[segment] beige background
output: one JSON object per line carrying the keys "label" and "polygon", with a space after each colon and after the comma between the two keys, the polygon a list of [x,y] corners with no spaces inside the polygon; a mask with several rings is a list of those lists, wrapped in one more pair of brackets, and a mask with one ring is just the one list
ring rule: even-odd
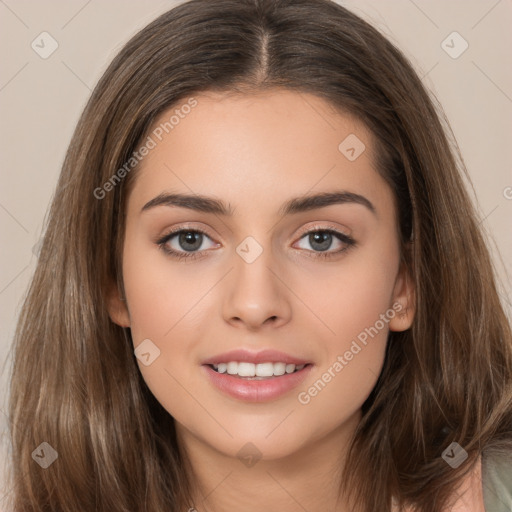
{"label": "beige background", "polygon": [[[0,435],[0,458],[4,460],[8,449],[5,433],[6,418],[5,413],[10,357],[10,346],[21,301],[36,263],[33,247],[39,240],[44,219],[72,131],[91,91],[107,65],[124,43],[139,29],[178,2],[158,0],[145,1],[125,0],[45,0],[0,0],[0,34],[2,62],[0,77],[1,134],[0,219],[1,246],[0,273]],[[512,0],[350,0],[342,3],[381,29],[411,60],[426,85],[437,96],[444,108],[459,144],[475,188],[475,198],[500,278],[502,298],[510,317],[512,297],[510,277],[512,273],[512,67]],[[440,43],[456,30],[470,45],[460,57],[453,59],[443,49]],[[58,42],[58,49],[49,57],[43,60],[30,45],[44,30]],[[0,488],[5,480],[0,466]]]}

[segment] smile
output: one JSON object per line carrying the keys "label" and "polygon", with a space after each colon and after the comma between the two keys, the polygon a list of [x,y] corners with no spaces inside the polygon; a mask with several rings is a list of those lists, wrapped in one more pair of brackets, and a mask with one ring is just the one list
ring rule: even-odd
{"label": "smile", "polygon": [[285,398],[294,389],[301,385],[313,368],[312,364],[293,365],[280,362],[274,363],[269,362],[257,364],[233,362],[226,363],[201,365],[202,370],[206,372],[206,376],[215,389],[228,396],[237,400],[248,402],[265,402]]}

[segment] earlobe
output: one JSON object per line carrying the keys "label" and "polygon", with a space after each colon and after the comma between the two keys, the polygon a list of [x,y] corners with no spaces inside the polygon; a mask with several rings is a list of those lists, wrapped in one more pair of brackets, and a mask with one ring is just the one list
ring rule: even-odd
{"label": "earlobe", "polygon": [[107,307],[110,318],[113,322],[122,327],[130,327],[131,325],[130,317],[126,301],[122,297],[118,288],[113,282],[109,287],[107,298]]}
{"label": "earlobe", "polygon": [[404,264],[396,280],[391,307],[395,312],[395,316],[389,321],[389,327],[391,331],[404,331],[410,328],[414,319],[416,306],[415,293],[415,288],[413,280],[407,268]]}

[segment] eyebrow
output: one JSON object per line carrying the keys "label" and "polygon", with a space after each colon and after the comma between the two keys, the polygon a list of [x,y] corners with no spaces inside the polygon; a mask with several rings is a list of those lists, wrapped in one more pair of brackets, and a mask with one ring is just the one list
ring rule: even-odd
{"label": "eyebrow", "polygon": [[[346,191],[336,191],[334,192],[327,192],[294,198],[289,200],[282,205],[278,212],[281,216],[300,213],[337,204],[359,204],[365,207],[375,215],[377,215],[376,209],[369,199],[359,194]],[[233,217],[234,210],[230,204],[226,205],[223,201],[214,198],[196,194],[192,195],[177,193],[162,193],[157,196],[145,204],[141,209],[141,213],[159,206],[169,206],[185,208],[201,212],[225,216]]]}

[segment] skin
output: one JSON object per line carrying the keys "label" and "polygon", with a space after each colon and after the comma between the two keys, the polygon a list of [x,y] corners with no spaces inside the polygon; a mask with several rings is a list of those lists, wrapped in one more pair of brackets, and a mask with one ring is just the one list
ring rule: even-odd
{"label": "skin", "polygon": [[[112,288],[109,310],[112,321],[130,328],[135,347],[148,338],[160,349],[160,355],[148,367],[138,361],[140,371],[154,395],[176,421],[179,442],[189,455],[195,475],[195,507],[199,512],[231,510],[258,511],[351,510],[342,495],[337,503],[337,491],[345,450],[361,416],[360,407],[373,389],[383,364],[388,331],[408,330],[414,318],[414,291],[412,281],[401,266],[397,220],[393,192],[374,167],[372,134],[358,120],[333,110],[328,103],[316,96],[281,90],[252,95],[203,94],[195,96],[199,104],[144,158],[128,200],[123,262],[125,300]],[[204,359],[241,346],[254,351],[270,347],[311,361],[315,365],[305,383],[280,398],[264,403],[243,402],[220,393],[205,377],[200,365]],[[353,340],[399,302],[403,309],[306,405],[299,403],[297,394],[311,387],[350,347]],[[376,214],[357,203],[338,204],[283,217],[277,211],[290,198],[340,189],[365,196],[375,206]],[[159,206],[140,213],[143,205],[163,192],[195,193],[221,199],[235,209],[232,218],[170,206]],[[192,261],[173,259],[154,243],[172,228],[182,227],[207,231],[200,249],[204,256]],[[313,256],[321,252],[304,232],[331,228],[354,237],[356,245],[328,259]],[[337,148],[349,134],[356,134],[367,148],[355,161],[349,161]],[[263,247],[262,255],[249,264],[235,252],[238,245],[250,235]],[[263,457],[251,468],[243,464],[236,453],[249,442],[256,446]],[[347,246],[334,237],[328,251],[334,252]],[[187,252],[176,236],[168,244],[178,251]],[[176,106],[157,119],[155,126],[168,119]]]}

